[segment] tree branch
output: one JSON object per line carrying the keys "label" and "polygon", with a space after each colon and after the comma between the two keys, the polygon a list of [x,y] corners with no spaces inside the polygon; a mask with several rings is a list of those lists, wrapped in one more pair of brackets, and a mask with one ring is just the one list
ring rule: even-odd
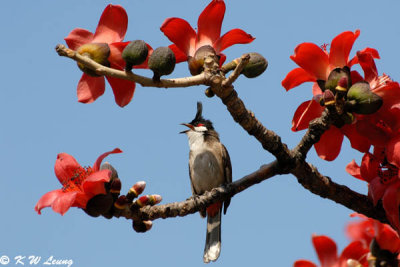
{"label": "tree branch", "polygon": [[[104,75],[134,81],[144,86],[161,87],[185,87],[202,84],[211,86],[212,91],[219,97],[226,106],[232,117],[246,131],[257,139],[265,149],[275,156],[277,160],[242,178],[230,184],[216,188],[200,196],[192,197],[186,201],[154,206],[146,206],[142,208],[134,207],[128,207],[122,210],[115,210],[113,216],[122,217],[139,221],[171,217],[183,216],[194,213],[218,201],[222,201],[235,195],[253,185],[279,174],[288,173],[293,174],[304,188],[315,194],[332,200],[350,209],[388,224],[386,216],[381,204],[374,207],[368,197],[353,191],[345,186],[334,183],[331,179],[320,174],[314,166],[304,161],[308,152],[315,143],[319,141],[321,136],[337,118],[337,114],[326,108],[321,117],[312,121],[307,131],[300,142],[293,150],[289,150],[276,133],[266,128],[255,116],[253,112],[247,110],[243,102],[239,97],[232,84],[238,77],[248,61],[248,55],[244,55],[230,64],[225,65],[221,72],[218,65],[209,63],[209,68],[201,74],[196,76],[174,79],[163,79],[158,83],[149,78],[132,73],[105,67],[88,58],[81,55],[63,45],[57,45],[56,50],[58,54],[75,60],[96,71],[100,75]],[[234,72],[226,79],[224,74],[230,70]]]}
{"label": "tree branch", "polygon": [[151,206],[146,206],[139,209],[133,206],[127,207],[123,210],[118,211],[113,215],[116,217],[124,217],[128,219],[139,220],[153,220],[161,218],[167,218],[171,217],[184,216],[195,213],[218,201],[223,201],[237,194],[254,185],[274,176],[279,173],[279,167],[276,161],[269,164],[264,165],[258,170],[234,182],[227,185],[215,188],[199,196],[192,197],[185,201],[172,203],[163,205]]}
{"label": "tree branch", "polygon": [[68,48],[61,44],[58,44],[55,49],[59,56],[62,56],[70,58],[94,70],[98,74],[131,81],[138,83],[144,87],[161,87],[168,88],[187,87],[197,85],[207,85],[207,79],[205,73],[200,74],[195,76],[173,79],[161,79],[159,82],[153,81],[153,79],[132,73],[107,67],[100,64],[87,57],[81,55],[75,51]]}

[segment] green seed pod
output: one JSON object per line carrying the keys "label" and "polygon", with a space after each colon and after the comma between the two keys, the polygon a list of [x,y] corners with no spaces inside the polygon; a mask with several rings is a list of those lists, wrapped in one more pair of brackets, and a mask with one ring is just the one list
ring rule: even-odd
{"label": "green seed pod", "polygon": [[213,47],[209,45],[206,45],[201,47],[195,52],[194,56],[189,58],[188,60],[188,64],[190,72],[193,75],[197,75],[201,73],[204,69],[203,64],[204,66],[204,61],[206,57],[214,57],[215,62],[219,62],[219,59]]}
{"label": "green seed pod", "polygon": [[359,114],[372,114],[376,112],[382,105],[383,101],[381,97],[371,92],[370,88],[369,83],[365,82],[359,82],[351,86],[347,93],[347,106],[350,112],[353,112]]}
{"label": "green seed pod", "polygon": [[131,70],[133,66],[142,64],[146,59],[148,55],[148,48],[145,42],[141,40],[136,40],[131,42],[125,47],[125,48],[122,53],[122,57],[126,63],[126,65],[125,69],[127,70]]}
{"label": "green seed pod", "polygon": [[249,61],[242,71],[242,74],[248,78],[254,78],[260,75],[266,70],[268,66],[268,62],[261,54],[253,52],[254,53],[249,53],[250,57]]}
{"label": "green seed pod", "polygon": [[324,87],[325,87],[323,91],[327,89],[331,90],[332,92],[336,93],[336,91],[342,91],[346,92],[347,91],[351,84],[351,80],[350,71],[348,67],[343,67],[345,68],[337,68],[331,71],[326,82],[325,81]]}
{"label": "green seed pod", "polygon": [[[90,44],[85,44],[81,46],[77,49],[77,53],[83,56],[86,56],[98,63],[105,66],[109,66],[108,58],[110,54],[110,50],[108,44],[104,43],[88,43]],[[91,76],[98,77],[100,76],[95,73],[95,71],[87,67],[80,63],[77,63],[79,68],[84,72]]]}
{"label": "green seed pod", "polygon": [[160,76],[165,75],[171,74],[173,71],[175,67],[176,61],[175,56],[172,50],[168,47],[160,47],[153,51],[153,52],[150,56],[148,61],[148,65],[151,70],[152,70],[154,74],[153,79],[155,81],[160,81]]}

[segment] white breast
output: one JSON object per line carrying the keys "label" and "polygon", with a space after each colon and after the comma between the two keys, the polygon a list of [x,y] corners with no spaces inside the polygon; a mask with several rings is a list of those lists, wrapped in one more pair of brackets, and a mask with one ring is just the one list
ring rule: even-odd
{"label": "white breast", "polygon": [[222,161],[216,157],[220,157],[220,153],[212,153],[210,148],[204,140],[202,133],[191,131],[187,133],[189,139],[190,153],[189,163],[191,167],[191,181],[196,192],[198,194],[211,190],[212,188],[220,186],[224,181],[223,172],[218,163]]}

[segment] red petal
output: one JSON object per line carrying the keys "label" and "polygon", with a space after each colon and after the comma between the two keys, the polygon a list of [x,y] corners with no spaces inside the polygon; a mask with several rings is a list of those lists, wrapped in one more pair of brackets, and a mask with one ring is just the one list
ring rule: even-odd
{"label": "red petal", "polygon": [[121,107],[123,107],[130,103],[131,99],[132,100],[135,89],[135,82],[132,81],[115,78],[108,76],[106,76],[106,78],[110,84],[112,88],[114,95],[116,103]]}
{"label": "red petal", "polygon": [[127,14],[125,10],[122,6],[118,5],[113,5],[109,4],[104,10],[102,14],[99,22],[95,32],[93,42],[103,43],[107,43],[120,42],[124,39],[127,29],[128,22],[128,18]]}
{"label": "red petal", "polygon": [[225,11],[225,4],[223,0],[213,0],[203,11],[199,16],[197,25],[198,27],[198,32],[196,40],[196,49],[204,45],[211,45],[219,39],[221,31],[222,22],[224,17]]}
{"label": "red petal", "polygon": [[310,101],[303,102],[297,109],[294,115],[292,122],[292,131],[299,131],[308,128],[309,124],[310,121],[321,116],[322,112],[324,109],[324,107],[322,107],[314,100],[308,100]]}
{"label": "red petal", "polygon": [[83,189],[85,193],[85,194],[89,199],[96,195],[101,194],[105,194],[106,192],[104,185],[105,183],[110,181],[111,173],[111,171],[107,169],[103,169],[105,170],[100,170],[93,173],[84,181],[83,185]]}
{"label": "red petal", "polygon": [[221,51],[222,51],[231,46],[235,44],[244,44],[251,43],[255,38],[240,29],[233,29],[224,34],[222,37],[218,38],[216,42],[213,45],[218,55]]}
{"label": "red petal", "polygon": [[375,221],[376,228],[380,230],[377,230],[376,239],[381,249],[390,251],[393,253],[399,253],[400,251],[400,240],[399,236],[396,231],[389,226],[389,225],[381,223],[377,221]]}
{"label": "red petal", "polygon": [[188,58],[187,58],[186,54],[179,49],[175,44],[173,44],[168,47],[174,52],[176,60],[176,63],[178,63],[182,62],[187,61]]}
{"label": "red petal", "polygon": [[332,126],[321,136],[320,141],[315,144],[314,145],[316,151],[319,157],[327,161],[333,161],[338,156],[340,152],[344,134],[337,128],[338,127]]}
{"label": "red petal", "polygon": [[342,251],[339,261],[340,262],[340,266],[347,266],[347,260],[350,259],[356,260],[362,264],[362,266],[366,266],[367,262],[367,255],[369,251],[369,250],[368,246],[366,246],[360,241],[355,241],[351,243]]}
{"label": "red petal", "polygon": [[77,91],[78,101],[82,103],[90,103],[94,102],[97,98],[104,94],[105,88],[105,82],[104,77],[94,77],[87,75],[89,74],[84,73],[81,78],[78,84]]}
{"label": "red petal", "polygon": [[337,254],[337,248],[336,244],[332,239],[327,236],[322,235],[318,236],[314,235],[312,238],[312,241],[316,251],[321,264],[321,267],[329,267],[334,266],[338,259]]}
{"label": "red petal", "polygon": [[196,33],[187,21],[179,18],[169,18],[165,20],[160,29],[168,38],[172,42],[184,53],[188,56],[193,56],[195,52],[196,46],[195,42],[196,40]]}
{"label": "red petal", "polygon": [[317,265],[316,265],[310,261],[306,260],[298,260],[294,263],[293,267],[317,267]]}
{"label": "red petal", "polygon": [[392,164],[398,167],[400,167],[400,135],[397,135],[397,136],[391,139],[387,145],[387,149],[386,153],[388,161]]}
{"label": "red petal", "polygon": [[322,80],[326,80],[327,76],[327,72],[329,71],[329,60],[327,54],[318,46],[312,43],[302,43],[295,48],[295,54],[290,57],[293,61],[306,71],[310,75],[318,79]]}
{"label": "red petal", "polygon": [[386,190],[384,195],[382,199],[383,206],[385,210],[387,216],[391,224],[398,233],[400,230],[399,208],[400,192],[399,193],[400,182],[396,182],[396,183],[389,186]]}
{"label": "red petal", "polygon": [[41,210],[46,207],[50,207],[54,201],[54,200],[60,196],[60,194],[63,194],[63,192],[61,189],[57,189],[49,192],[45,194],[40,198],[35,207],[35,211],[39,214],[41,214]]}
{"label": "red petal", "polygon": [[357,52],[357,56],[359,63],[361,66],[364,72],[364,78],[367,82],[371,82],[373,80],[378,77],[378,72],[373,58],[371,54],[367,53],[363,54],[364,53]]}
{"label": "red petal", "polygon": [[358,132],[355,124],[347,124],[340,128],[340,129],[346,136],[349,140],[351,144],[351,147],[359,151],[364,153],[369,151],[371,144],[368,138]]}
{"label": "red petal", "polygon": [[54,169],[56,177],[57,177],[61,184],[63,184],[67,183],[70,179],[72,177],[76,174],[77,170],[78,170],[82,168],[80,164],[78,163],[74,157],[66,153],[61,153],[57,155],[57,157]]}
{"label": "red petal", "polygon": [[84,44],[91,43],[93,39],[94,34],[90,32],[85,29],[77,28],[70,32],[68,36],[64,38],[67,44],[70,49],[75,50]]}
{"label": "red petal", "polygon": [[320,87],[317,82],[314,82],[312,88],[312,90],[313,96],[322,95],[323,93]]}
{"label": "red petal", "polygon": [[122,53],[125,48],[129,43],[129,41],[127,42],[118,42],[109,44],[110,52],[110,56],[109,54],[108,60],[110,63],[112,65],[116,67],[121,70],[125,68],[125,64],[126,64],[122,57]]}
{"label": "red petal", "polygon": [[352,84],[354,84],[358,82],[362,81],[365,79],[356,71],[351,71],[351,78]]}
{"label": "red petal", "polygon": [[[367,47],[359,52],[364,53],[369,53],[371,54],[373,58],[377,59],[381,59],[380,58],[378,51],[376,49]],[[359,64],[357,56],[354,56],[350,61],[348,64],[349,67],[353,66],[355,64]]]}
{"label": "red petal", "polygon": [[369,153],[365,153],[362,159],[360,170],[361,175],[365,181],[370,182],[377,177],[377,175],[380,165],[381,161],[376,157],[373,155]]}
{"label": "red petal", "polygon": [[354,159],[346,166],[345,170],[349,173],[349,174],[358,179],[366,181],[362,178],[360,170],[360,166],[356,163]]}
{"label": "red petal", "polygon": [[104,158],[111,154],[120,153],[124,152],[118,148],[116,148],[111,151],[106,152],[100,155],[95,162],[93,166],[93,170],[96,172],[100,170],[100,167],[102,162]]}
{"label": "red petal", "polygon": [[376,206],[379,200],[382,199],[383,195],[384,195],[386,190],[388,186],[387,185],[383,185],[380,181],[380,177],[376,177],[370,181],[369,186],[369,191],[373,201],[374,205]]}
{"label": "red petal", "polygon": [[[400,86],[398,82],[393,82],[388,76],[382,75],[384,76],[379,76],[377,80],[377,85],[373,86],[372,91],[383,99],[383,104],[380,110],[378,111],[384,111],[382,112],[386,113],[388,109],[397,104],[400,103]],[[390,79],[386,81],[382,81],[385,79]],[[379,83],[383,83],[385,85],[383,85]]]}
{"label": "red petal", "polygon": [[226,60],[226,55],[222,53],[219,54],[220,58],[219,60],[219,64],[221,67]]}
{"label": "red petal", "polygon": [[294,69],[288,73],[282,82],[282,86],[288,91],[293,88],[305,82],[313,82],[315,81],[315,77],[308,74],[304,69],[300,68],[296,68]]}
{"label": "red petal", "polygon": [[334,68],[340,67],[341,68],[347,65],[350,52],[356,39],[357,39],[361,31],[357,30],[354,33],[350,31],[347,31],[342,33],[337,36],[332,40],[331,45],[329,57],[329,62],[331,66],[332,70]]}
{"label": "red petal", "polygon": [[365,118],[357,121],[356,124],[356,128],[358,133],[368,139],[368,142],[375,146],[385,146],[389,139],[390,139],[390,135],[388,131],[384,127],[380,127],[379,123],[379,119],[377,123],[373,118],[375,117],[370,116],[369,118]]}
{"label": "red petal", "polygon": [[52,204],[52,210],[63,215],[69,210],[69,208],[73,206],[77,195],[77,191],[72,191],[70,192],[65,192],[61,194],[56,198],[54,200]]}

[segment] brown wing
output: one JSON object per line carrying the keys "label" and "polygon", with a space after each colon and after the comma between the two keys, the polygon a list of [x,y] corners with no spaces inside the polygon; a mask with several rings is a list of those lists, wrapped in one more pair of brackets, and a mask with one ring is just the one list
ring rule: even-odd
{"label": "brown wing", "polygon": [[[223,148],[222,154],[222,158],[224,169],[225,184],[228,184],[232,182],[232,169],[230,157],[228,152],[225,146],[223,144],[222,146],[222,150]],[[230,202],[231,199],[229,199],[224,202],[224,213],[225,215]]]}

